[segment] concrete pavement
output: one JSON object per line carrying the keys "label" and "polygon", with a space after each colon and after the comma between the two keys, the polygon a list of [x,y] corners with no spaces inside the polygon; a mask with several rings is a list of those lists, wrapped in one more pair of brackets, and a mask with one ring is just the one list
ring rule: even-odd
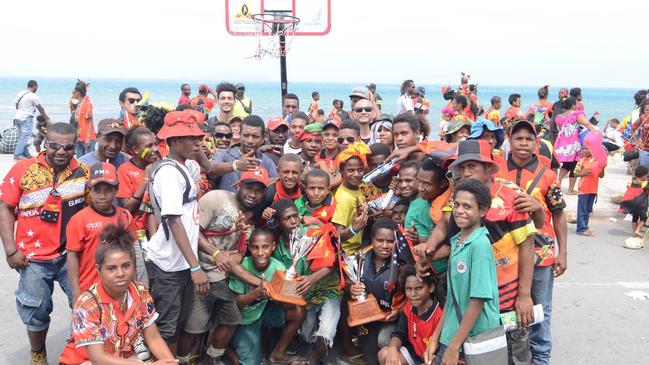
{"label": "concrete pavement", "polygon": [[[624,164],[611,161],[605,177],[600,184],[600,194],[591,223],[597,236],[593,237],[576,236],[574,225],[569,225],[569,264],[567,273],[555,281],[553,325],[554,347],[552,364],[649,364],[649,300],[634,299],[627,294],[649,293],[649,271],[646,266],[649,261],[649,250],[632,251],[622,248],[623,240],[630,236],[631,223],[622,221],[621,216],[617,215],[617,206],[611,202],[611,197],[623,194],[628,178]],[[26,364],[29,356],[29,346],[24,327],[16,313],[14,291],[17,287],[18,275],[3,262],[0,266],[0,330],[0,364]],[[57,286],[54,290],[54,309],[47,345],[50,364],[56,364],[69,330],[69,311],[65,297]],[[0,155],[0,176],[4,177],[13,163],[11,155]],[[567,196],[568,210],[576,210],[576,196]],[[620,218],[615,222],[611,222],[610,217]]]}

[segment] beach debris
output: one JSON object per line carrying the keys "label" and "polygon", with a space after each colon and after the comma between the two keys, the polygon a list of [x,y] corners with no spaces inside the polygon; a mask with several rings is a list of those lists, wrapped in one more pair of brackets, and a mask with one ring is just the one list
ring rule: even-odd
{"label": "beach debris", "polygon": [[623,247],[629,249],[635,249],[635,250],[644,248],[644,241],[642,238],[634,237],[630,237],[625,240]]}
{"label": "beach debris", "polygon": [[644,292],[640,291],[631,291],[624,294],[634,299],[635,300],[644,300],[642,301],[649,299],[649,293]]}
{"label": "beach debris", "polygon": [[611,217],[608,219],[612,222],[617,222],[617,219],[613,217]]}

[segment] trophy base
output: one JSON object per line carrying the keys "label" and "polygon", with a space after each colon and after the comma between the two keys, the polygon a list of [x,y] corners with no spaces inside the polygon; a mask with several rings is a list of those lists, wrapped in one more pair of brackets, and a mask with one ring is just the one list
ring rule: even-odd
{"label": "trophy base", "polygon": [[372,294],[367,294],[365,301],[349,300],[348,303],[349,310],[348,323],[349,327],[353,327],[372,322],[385,319],[386,315],[380,308],[376,299]]}
{"label": "trophy base", "polygon": [[297,285],[297,281],[285,279],[285,271],[276,271],[268,285],[268,291],[272,300],[287,303],[303,306],[307,304],[304,298],[295,293]]}

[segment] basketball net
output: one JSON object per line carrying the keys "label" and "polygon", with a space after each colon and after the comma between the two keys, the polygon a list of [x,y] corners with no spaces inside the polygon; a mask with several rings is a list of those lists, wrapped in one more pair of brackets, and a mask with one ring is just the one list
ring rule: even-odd
{"label": "basketball net", "polygon": [[[256,25],[255,35],[257,39],[257,48],[254,54],[248,58],[252,58],[260,60],[267,56],[274,58],[285,57],[289,51],[292,42],[295,36],[297,26],[300,20],[296,17],[282,14],[255,14],[252,17]],[[280,41],[280,36],[285,36],[285,45],[281,48]]]}

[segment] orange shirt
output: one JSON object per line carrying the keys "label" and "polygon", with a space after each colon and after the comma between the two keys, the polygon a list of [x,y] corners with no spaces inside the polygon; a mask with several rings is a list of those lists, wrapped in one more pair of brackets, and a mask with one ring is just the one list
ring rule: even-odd
{"label": "orange shirt", "polygon": [[603,166],[600,165],[597,160],[592,157],[581,157],[577,164],[575,168],[575,172],[582,171],[588,169],[592,172],[589,175],[580,177],[578,189],[579,194],[598,194],[598,188],[599,176],[603,169]]}
{"label": "orange shirt", "polygon": [[[144,169],[139,168],[129,160],[120,166],[117,172],[119,184],[119,188],[116,197],[122,199],[128,199],[133,196],[144,178]],[[149,213],[145,212],[138,208],[137,212],[135,212],[133,225],[135,231],[146,230]],[[142,199],[141,206],[150,206],[149,194],[145,191]]]}
{"label": "orange shirt", "polygon": [[95,253],[103,227],[109,224],[117,224],[121,221],[126,227],[130,227],[132,222],[131,214],[125,209],[120,207],[115,207],[113,214],[108,214],[100,212],[89,206],[80,211],[72,217],[66,228],[67,241],[66,250],[79,252],[79,281],[80,291],[84,292],[93,284],[99,281],[99,277],[95,265]]}
{"label": "orange shirt", "polygon": [[93,106],[91,102],[89,97],[86,95],[77,107],[75,113],[75,118],[77,122],[78,126],[78,136],[80,142],[90,141],[94,141],[96,138],[93,121]]}

